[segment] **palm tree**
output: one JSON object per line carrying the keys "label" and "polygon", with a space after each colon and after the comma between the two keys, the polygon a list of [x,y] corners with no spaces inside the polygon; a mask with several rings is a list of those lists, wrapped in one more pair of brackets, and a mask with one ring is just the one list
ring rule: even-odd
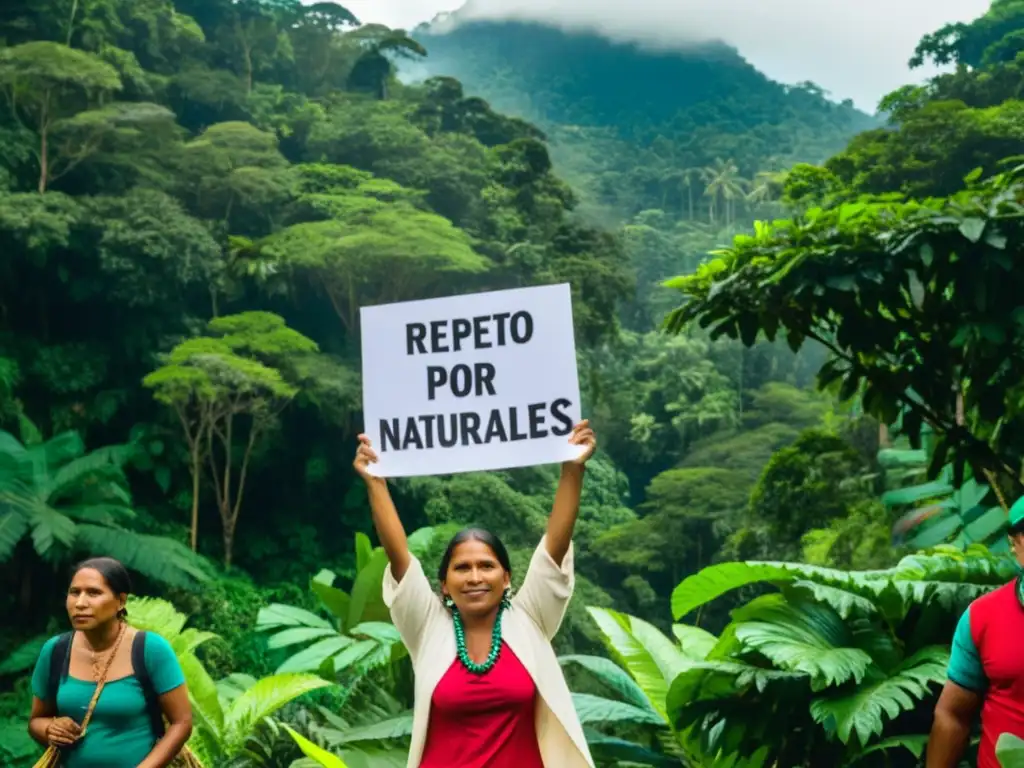
{"label": "palm tree", "polygon": [[686,196],[688,207],[688,219],[693,221],[694,215],[693,187],[695,182],[704,180],[706,170],[698,167],[685,168],[679,175],[682,187],[686,190]]}
{"label": "palm tree", "polygon": [[153,579],[177,586],[192,586],[210,576],[206,563],[182,544],[166,537],[141,534],[125,526],[136,517],[123,467],[136,451],[134,444],[108,446],[88,453],[78,432],[68,431],[44,441],[36,434],[35,439],[27,435],[35,429],[25,432],[26,445],[10,433],[0,430],[0,564],[12,558],[19,544],[27,537],[36,556],[53,565],[65,562],[75,555],[104,554],[118,559],[127,567]]}
{"label": "palm tree", "polygon": [[747,181],[739,176],[738,166],[732,160],[724,161],[717,157],[713,164],[703,169],[705,179],[707,183],[703,194],[710,199],[709,214],[710,220],[714,223],[718,198],[723,199],[725,206],[725,225],[730,225],[735,219],[735,201],[743,197]]}

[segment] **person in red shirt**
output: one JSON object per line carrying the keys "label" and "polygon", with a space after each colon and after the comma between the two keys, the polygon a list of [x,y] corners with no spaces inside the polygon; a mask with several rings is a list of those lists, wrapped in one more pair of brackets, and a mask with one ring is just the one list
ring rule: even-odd
{"label": "person in red shirt", "polygon": [[596,450],[595,435],[586,420],[576,425],[568,440],[582,448],[576,460],[565,462],[544,538],[515,597],[511,593],[512,568],[507,550],[495,535],[479,529],[464,529],[450,541],[437,572],[442,594],[434,592],[417,559],[409,552],[405,532],[384,480],[369,473],[369,464],[377,460],[368,438],[362,434],[353,467],[367,484],[374,525],[390,562],[385,577],[385,600],[412,659],[416,679],[413,729],[408,768],[593,768],[593,760],[550,641],[559,625],[572,592],[572,535],[578,511],[585,463]]}
{"label": "person in red shirt", "polygon": [[[955,768],[959,765],[975,720],[980,712],[981,720],[981,737],[976,768],[1001,768],[995,752],[996,741],[1003,732],[1024,738],[1024,652],[1021,647],[1024,636],[1024,585],[1019,575],[1011,582],[974,600],[960,618],[953,638],[946,682],[936,707],[926,755],[926,768]],[[1012,550],[1019,564],[1024,568],[1024,499],[1020,499],[1010,508],[1008,536]]]}

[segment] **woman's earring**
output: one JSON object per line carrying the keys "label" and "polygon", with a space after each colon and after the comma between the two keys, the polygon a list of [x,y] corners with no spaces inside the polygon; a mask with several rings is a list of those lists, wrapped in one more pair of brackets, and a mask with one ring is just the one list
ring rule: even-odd
{"label": "woman's earring", "polygon": [[454,608],[455,603],[451,596],[447,594],[443,596],[443,603],[446,608],[450,609]]}
{"label": "woman's earring", "polygon": [[507,609],[511,607],[511,599],[512,591],[510,586],[507,586],[504,591],[501,603],[502,607]]}

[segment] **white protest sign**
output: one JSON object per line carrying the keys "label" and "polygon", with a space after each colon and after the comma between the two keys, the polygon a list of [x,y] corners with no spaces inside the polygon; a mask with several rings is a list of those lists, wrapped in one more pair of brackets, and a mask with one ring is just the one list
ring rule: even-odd
{"label": "white protest sign", "polygon": [[567,442],[581,411],[569,284],[560,284],[365,307],[361,311],[364,430],[380,460],[369,468],[374,474],[385,477],[435,475],[563,462],[579,455],[582,449]]}

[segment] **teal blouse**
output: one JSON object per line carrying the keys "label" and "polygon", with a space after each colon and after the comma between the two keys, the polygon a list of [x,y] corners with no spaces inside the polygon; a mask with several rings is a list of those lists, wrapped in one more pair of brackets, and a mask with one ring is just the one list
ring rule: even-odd
{"label": "teal blouse", "polygon": [[[152,750],[155,740],[141,685],[135,675],[107,681],[97,703],[85,737],[73,749],[66,751],[63,765],[67,768],[136,768]],[[154,633],[148,633],[145,646],[145,663],[157,694],[161,695],[180,686],[185,682],[183,673],[173,649],[165,639]],[[95,682],[80,680],[69,675],[61,681],[57,695],[57,715],[70,717],[80,723],[83,719],[96,686]],[[42,647],[32,678],[32,691],[37,698],[46,699],[50,659],[57,637],[53,637]]]}

